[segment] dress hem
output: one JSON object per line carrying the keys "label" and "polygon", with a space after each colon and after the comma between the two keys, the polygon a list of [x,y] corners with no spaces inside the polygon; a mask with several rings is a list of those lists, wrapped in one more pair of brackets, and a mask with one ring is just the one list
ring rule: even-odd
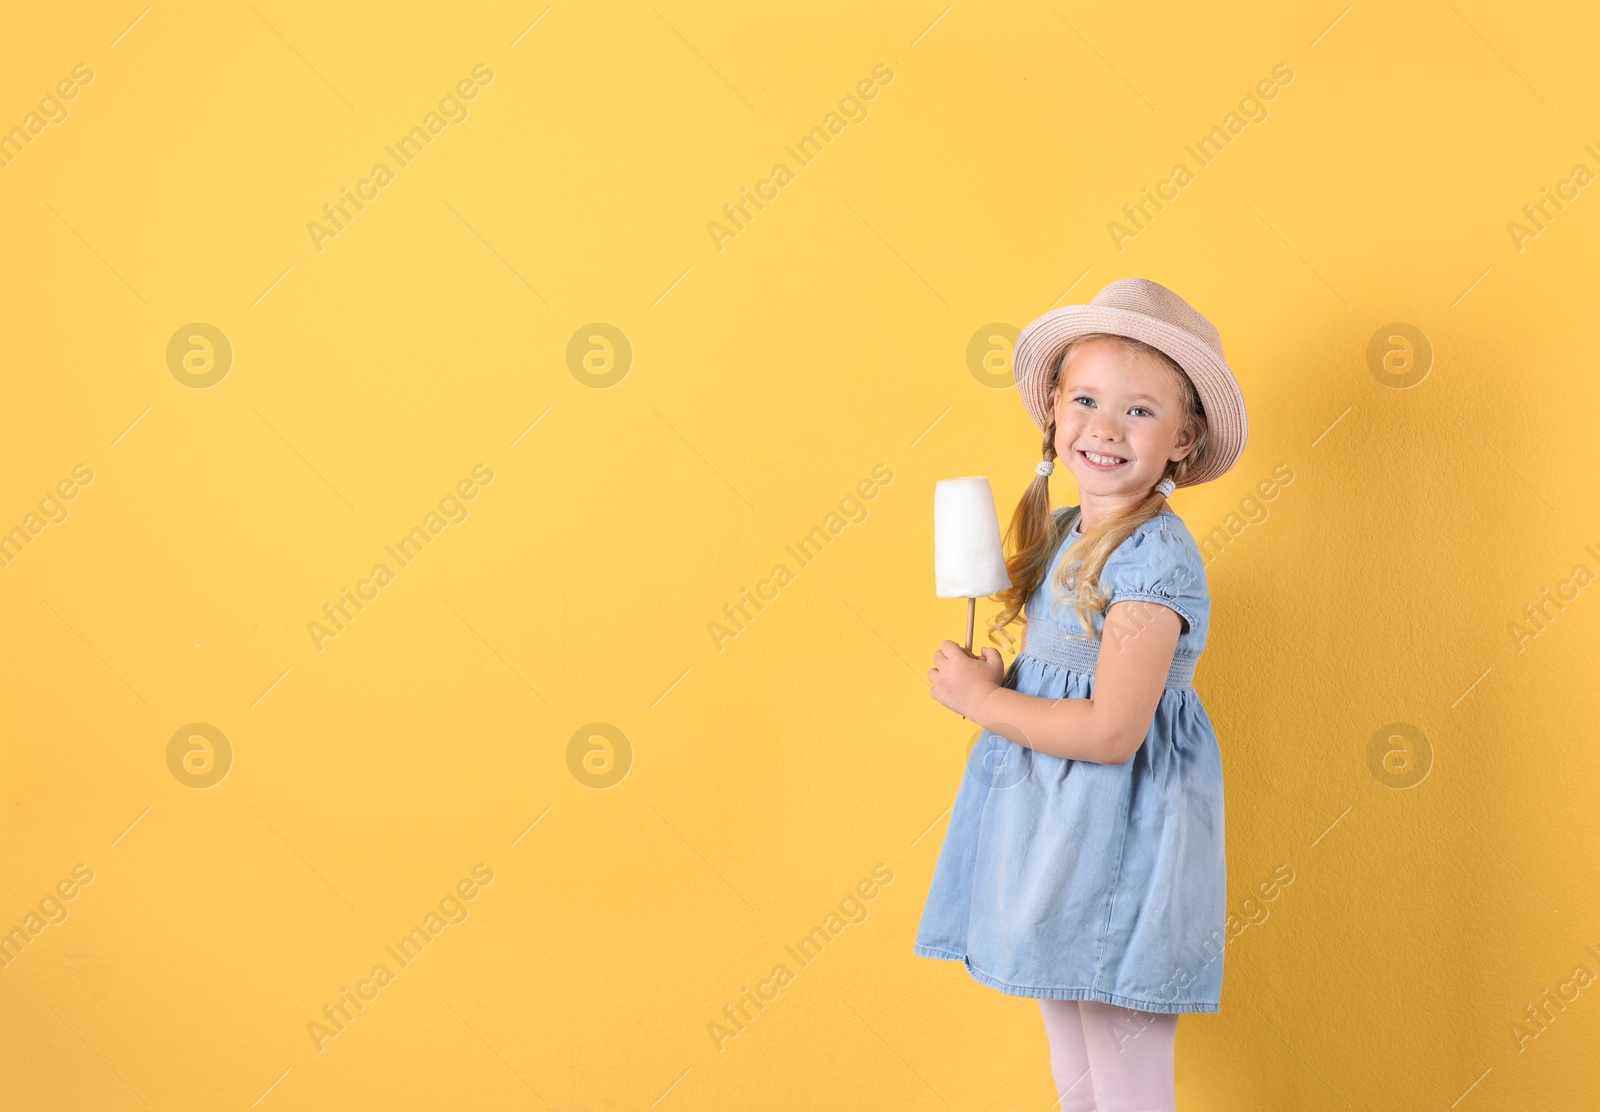
{"label": "dress hem", "polygon": [[1041,999],[1094,1000],[1148,1013],[1170,1014],[1219,1013],[1219,1003],[1204,1001],[1153,1001],[1141,1000],[1093,988],[1078,986],[1020,986],[1006,982],[975,967],[967,955],[954,953],[918,943],[913,946],[913,952],[919,956],[940,960],[961,961],[974,980],[1009,995]]}

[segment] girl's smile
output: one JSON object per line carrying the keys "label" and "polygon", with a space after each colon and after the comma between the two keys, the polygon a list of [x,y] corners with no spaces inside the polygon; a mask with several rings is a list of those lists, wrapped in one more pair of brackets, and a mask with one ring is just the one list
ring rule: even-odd
{"label": "girl's smile", "polygon": [[1079,449],[1078,453],[1089,465],[1097,470],[1106,471],[1113,471],[1127,463],[1125,458],[1113,455],[1095,452],[1091,452]]}
{"label": "girl's smile", "polygon": [[1091,529],[1102,514],[1113,513],[1142,501],[1162,477],[1170,461],[1182,459],[1194,445],[1194,436],[1184,428],[1183,400],[1172,372],[1151,359],[1132,357],[1117,343],[1093,339],[1072,350],[1060,373],[1054,403],[1057,457],[1065,461],[1078,481],[1084,530]]}
{"label": "girl's smile", "polygon": [[[1220,333],[1172,290],[1144,278],[1110,282],[1090,304],[1048,310],[1019,332],[1012,352],[1013,377],[1028,418],[1040,434],[1032,477],[1001,540],[1009,587],[993,597],[1001,612],[989,624],[990,647],[942,641],[927,676],[930,697],[981,730],[969,745],[913,950],[924,957],[962,962],[973,980],[1013,996],[1038,997],[1048,1034],[1059,1108],[1177,1109],[1173,1041],[1178,1013],[1219,1011],[1223,945],[1228,940],[1222,761],[1218,738],[1192,682],[1210,628],[1206,557],[1179,515],[1164,505],[1178,488],[1221,476],[1243,451],[1247,423],[1237,382],[1222,357]],[[1026,635],[1009,667],[1000,651],[1001,638],[1014,622]],[[1055,487],[1068,505],[1052,508],[1052,480],[1075,479],[1077,498]],[[1060,831],[1071,831],[1072,854],[1062,855]]]}

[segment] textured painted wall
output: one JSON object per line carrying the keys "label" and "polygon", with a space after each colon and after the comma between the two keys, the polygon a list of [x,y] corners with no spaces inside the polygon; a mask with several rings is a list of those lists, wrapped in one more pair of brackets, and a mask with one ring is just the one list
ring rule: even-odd
{"label": "textured painted wall", "polygon": [[1039,1009],[909,950],[973,729],[927,697],[932,650],[963,630],[965,604],[933,596],[931,503],[937,478],[988,474],[1007,516],[1038,458],[1038,438],[1009,386],[1009,340],[1034,316],[1130,275],[1167,283],[1217,323],[1250,406],[1251,442],[1236,470],[1173,501],[1208,554],[1214,633],[1196,679],[1225,753],[1232,933],[1220,1014],[1181,1020],[1176,1075],[1186,1110],[1587,1108],[1600,1077],[1600,911],[1595,860],[1600,503],[1594,492],[1600,20],[1591,7],[984,4],[652,4],[330,5],[257,2],[8,6],[0,16],[0,344],[0,680],[5,794],[0,829],[0,1104],[13,1109],[1037,1109],[1053,1098]]}

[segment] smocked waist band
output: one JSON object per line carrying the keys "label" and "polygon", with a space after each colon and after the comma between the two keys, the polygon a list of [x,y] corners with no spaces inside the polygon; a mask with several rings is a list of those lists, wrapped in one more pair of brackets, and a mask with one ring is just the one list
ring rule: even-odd
{"label": "smocked waist band", "polygon": [[[1101,642],[1071,633],[1059,624],[1042,618],[1030,617],[1026,623],[1022,654],[1088,676],[1093,676],[1097,665]],[[1175,653],[1165,686],[1182,689],[1191,688],[1198,657]]]}

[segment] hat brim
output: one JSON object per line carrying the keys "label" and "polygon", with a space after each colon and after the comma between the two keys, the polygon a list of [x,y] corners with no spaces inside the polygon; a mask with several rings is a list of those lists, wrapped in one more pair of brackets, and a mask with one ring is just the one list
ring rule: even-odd
{"label": "hat brim", "polygon": [[1019,335],[1013,353],[1013,371],[1018,391],[1029,416],[1042,431],[1049,414],[1048,371],[1065,346],[1073,340],[1093,333],[1111,333],[1137,339],[1161,350],[1178,364],[1194,384],[1206,414],[1209,440],[1206,460],[1178,485],[1188,487],[1218,478],[1234,466],[1246,445],[1248,430],[1244,399],[1236,378],[1222,357],[1190,332],[1142,313],[1105,305],[1083,304],[1057,308],[1032,321]]}

